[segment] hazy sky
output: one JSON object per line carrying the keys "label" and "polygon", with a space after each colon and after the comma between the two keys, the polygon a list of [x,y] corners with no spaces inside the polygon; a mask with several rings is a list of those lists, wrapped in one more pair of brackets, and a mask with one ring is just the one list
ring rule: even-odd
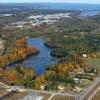
{"label": "hazy sky", "polygon": [[0,2],[6,2],[4,3],[9,2],[55,2],[66,3],[64,2],[69,3],[94,3],[98,4],[99,3],[100,5],[100,0],[0,0]]}

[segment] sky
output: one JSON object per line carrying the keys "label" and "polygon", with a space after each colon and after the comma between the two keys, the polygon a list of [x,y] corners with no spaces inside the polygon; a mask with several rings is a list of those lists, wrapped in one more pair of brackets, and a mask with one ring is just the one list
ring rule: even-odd
{"label": "sky", "polygon": [[99,3],[100,5],[100,0],[0,0],[0,2],[8,3],[12,3],[10,2],[15,3],[20,3],[31,2],[35,3],[33,2],[38,2],[42,3],[47,2],[51,2],[55,3],[53,2],[58,3],[89,3],[98,4]]}

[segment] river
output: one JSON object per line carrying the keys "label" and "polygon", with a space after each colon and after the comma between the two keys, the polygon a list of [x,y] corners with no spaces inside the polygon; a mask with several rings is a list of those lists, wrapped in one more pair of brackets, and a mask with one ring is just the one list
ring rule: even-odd
{"label": "river", "polygon": [[[35,70],[37,75],[40,75],[45,71],[47,63],[48,64],[56,64],[57,62],[57,58],[53,58],[50,54],[51,50],[51,48],[46,47],[44,44],[44,40],[40,38],[29,38],[27,41],[29,45],[33,46],[39,49],[39,54],[31,56],[23,61],[23,64],[27,67],[33,67]],[[53,59],[55,60],[52,60]]]}

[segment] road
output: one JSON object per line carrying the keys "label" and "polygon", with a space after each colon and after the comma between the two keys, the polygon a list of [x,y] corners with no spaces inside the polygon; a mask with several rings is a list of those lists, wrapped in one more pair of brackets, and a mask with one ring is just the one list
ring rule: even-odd
{"label": "road", "polygon": [[12,92],[8,92],[6,93],[5,93],[1,95],[0,96],[0,100],[2,100],[2,96],[3,97],[6,95],[11,93]]}
{"label": "road", "polygon": [[[52,96],[54,96],[53,94],[64,96],[75,97],[76,100],[84,100],[84,99],[87,95],[90,96],[91,94],[91,90],[93,93],[93,90],[96,90],[98,85],[100,84],[100,76],[98,76],[95,80],[94,82],[93,80],[93,82],[89,87],[85,89],[78,95],[71,93],[66,93],[56,92],[48,91],[40,90],[26,89],[25,87],[24,91],[38,93],[44,93],[53,95],[50,97],[52,98]],[[10,87],[0,82],[0,87],[1,85],[5,87],[4,88]],[[21,88],[17,86],[20,91],[21,91]],[[23,89],[22,88],[22,90],[23,90]],[[90,94],[89,95],[89,93],[90,93]],[[51,99],[50,99],[50,100],[51,100]]]}
{"label": "road", "polygon": [[15,89],[20,91],[21,92],[25,91],[28,92],[40,93],[44,93],[53,95],[54,94],[59,95],[72,97],[75,96],[75,95],[71,93],[67,93],[55,92],[49,91],[39,90],[35,90],[31,89],[21,88],[21,86],[9,86],[5,84],[0,82],[0,86],[4,88],[6,88],[6,90],[10,92],[12,89]]}
{"label": "road", "polygon": [[[1,82],[0,83],[0,88],[8,89],[11,88],[7,85]],[[7,92],[1,95],[0,93],[0,100],[1,100],[2,97],[11,92]]]}
{"label": "road", "polygon": [[92,99],[94,96],[98,91],[99,89],[100,91],[100,86],[96,89],[95,93],[94,91],[93,93],[88,99],[88,100],[92,100]]}
{"label": "road", "polygon": [[[97,89],[97,86],[100,84],[100,76],[97,77],[96,80],[93,81],[93,83],[89,87],[83,90],[78,96],[76,96],[76,100],[84,100],[85,97],[88,95],[89,96],[89,93],[91,93],[93,91],[93,89]],[[91,94],[90,94],[91,95]]]}
{"label": "road", "polygon": [[9,86],[1,82],[0,83],[0,87],[3,88],[11,88]]}
{"label": "road", "polygon": [[49,98],[48,100],[52,100],[53,97],[57,95],[56,94],[52,94]]}
{"label": "road", "polygon": [[75,96],[75,95],[71,93],[67,93],[55,92],[50,91],[38,90],[27,89],[25,90],[29,92],[42,93],[51,94],[52,95],[53,94],[65,96],[70,96],[71,97]]}

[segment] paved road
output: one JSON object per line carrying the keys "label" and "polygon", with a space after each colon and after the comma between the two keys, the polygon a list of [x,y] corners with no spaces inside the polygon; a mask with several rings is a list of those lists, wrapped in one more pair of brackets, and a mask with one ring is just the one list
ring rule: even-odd
{"label": "paved road", "polygon": [[2,100],[2,96],[3,97],[6,95],[11,93],[12,92],[8,92],[6,93],[5,93],[1,95],[0,96],[0,100]]}
{"label": "paved road", "polygon": [[48,100],[52,100],[53,97],[57,95],[56,94],[52,94],[49,98]]}
{"label": "paved road", "polygon": [[[84,97],[89,93],[90,93],[93,88],[97,86],[96,85],[100,83],[100,76],[98,77],[97,77],[95,81],[87,88],[82,91],[79,95],[77,95],[70,93],[64,93],[58,92],[46,91],[38,90],[28,89],[24,89],[24,91],[32,92],[37,93],[45,93],[53,95],[51,94],[53,94],[65,96],[74,97],[77,99],[75,100],[83,100]],[[1,85],[5,87],[10,87],[6,85],[0,82],[0,86]],[[17,86],[17,88],[21,90],[21,88]]]}
{"label": "paved road", "polygon": [[96,91],[92,93],[92,94],[88,99],[88,100],[92,100],[92,99],[96,93],[100,90],[100,86],[95,90]]}
{"label": "paved road", "polygon": [[0,83],[0,87],[3,88],[9,88],[9,86],[1,82]]}
{"label": "paved road", "polygon": [[53,95],[51,94],[53,94],[65,96],[70,96],[71,97],[76,96],[74,94],[70,93],[66,93],[56,92],[48,91],[38,90],[26,89],[26,91],[38,93],[45,93]]}
{"label": "paved road", "polygon": [[20,91],[21,92],[25,91],[29,92],[40,93],[45,93],[53,95],[51,94],[53,94],[65,96],[70,96],[71,97],[75,96],[75,95],[71,93],[67,93],[55,92],[50,91],[36,90],[23,88],[20,86],[9,86],[5,84],[0,82],[0,84],[3,88],[7,88],[5,89],[10,92],[12,89],[15,89]]}
{"label": "paved road", "polygon": [[100,85],[100,77],[99,75],[96,79],[95,81],[94,79],[94,81],[88,88],[84,90],[77,96],[76,95],[76,100],[83,100],[85,97],[86,96],[91,92],[93,88],[95,88],[99,83]]}

